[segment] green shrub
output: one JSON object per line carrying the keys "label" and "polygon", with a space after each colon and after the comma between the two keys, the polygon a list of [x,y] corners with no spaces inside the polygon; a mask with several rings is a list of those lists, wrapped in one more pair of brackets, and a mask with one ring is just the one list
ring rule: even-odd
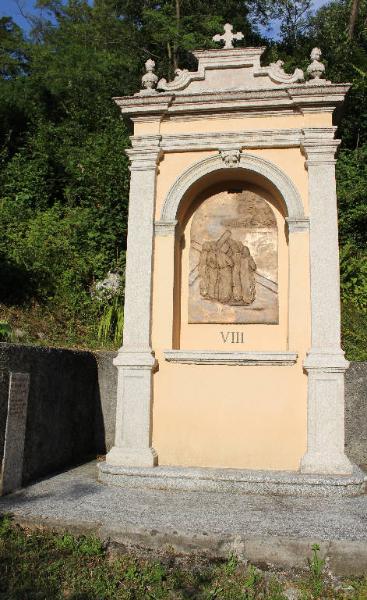
{"label": "green shrub", "polygon": [[4,321],[0,321],[0,341],[5,342],[5,341],[9,341],[11,338],[11,329],[10,325],[6,322]]}
{"label": "green shrub", "polygon": [[361,311],[351,302],[342,304],[342,345],[348,360],[359,361],[367,361],[367,329],[366,325],[367,321],[367,311]]}

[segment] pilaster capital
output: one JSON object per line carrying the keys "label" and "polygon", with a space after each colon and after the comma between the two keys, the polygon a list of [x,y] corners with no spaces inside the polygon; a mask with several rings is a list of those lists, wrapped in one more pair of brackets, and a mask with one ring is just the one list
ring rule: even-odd
{"label": "pilaster capital", "polygon": [[288,232],[291,233],[309,231],[310,223],[310,221],[308,217],[300,218],[294,218],[286,217],[286,220],[288,228]]}
{"label": "pilaster capital", "polygon": [[340,145],[340,140],[334,139],[336,127],[323,128],[304,128],[302,132],[301,149],[307,159],[306,163],[306,167],[313,165],[321,165],[330,164],[334,165],[336,162],[335,156],[339,145]]}
{"label": "pilaster capital", "polygon": [[144,136],[131,136],[130,139],[132,143],[132,148],[128,149],[125,151],[130,160],[130,171],[139,171],[156,170],[158,164],[163,154],[162,150],[160,147],[161,139],[161,135],[146,135]]}
{"label": "pilaster capital", "polygon": [[303,364],[304,369],[309,373],[311,372],[322,373],[344,373],[348,368],[350,363],[344,358],[344,351],[340,350],[327,349],[315,349],[310,350],[307,354]]}
{"label": "pilaster capital", "polygon": [[173,220],[171,221],[156,221],[155,224],[155,235],[158,236],[163,236],[167,237],[171,236],[174,237],[176,233],[176,227],[178,222],[177,220]]}
{"label": "pilaster capital", "polygon": [[126,369],[143,370],[149,370],[151,371],[155,369],[157,365],[157,361],[155,358],[154,353],[150,348],[144,349],[137,349],[123,346],[119,350],[117,356],[113,360],[114,366]]}

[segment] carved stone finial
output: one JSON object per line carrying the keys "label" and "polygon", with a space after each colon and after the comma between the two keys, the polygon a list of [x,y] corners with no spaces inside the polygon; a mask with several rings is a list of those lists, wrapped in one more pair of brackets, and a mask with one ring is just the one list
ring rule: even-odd
{"label": "carved stone finial", "polygon": [[298,68],[296,68],[293,74],[288,74],[284,71],[283,67],[284,63],[282,60],[275,61],[277,62],[270,63],[269,67],[262,68],[262,70],[267,72],[268,75],[273,82],[282,84],[287,83],[291,84],[292,83],[300,82],[304,81],[304,74],[302,70]]}
{"label": "carved stone finial", "polygon": [[324,75],[325,70],[325,66],[320,60],[322,52],[319,48],[316,47],[312,49],[310,57],[312,62],[310,64],[307,68],[307,72],[310,76],[311,80],[310,83],[318,84],[323,83],[327,83],[326,81],[320,78]]}
{"label": "carved stone finial", "polygon": [[220,154],[223,161],[226,167],[231,168],[237,167],[240,161],[240,150],[236,149],[232,150],[220,150]]}
{"label": "carved stone finial", "polygon": [[155,89],[158,81],[158,76],[154,73],[155,67],[155,63],[152,59],[148,59],[145,64],[146,72],[142,78],[142,82],[143,88],[140,93],[157,93]]}
{"label": "carved stone finial", "polygon": [[169,82],[164,78],[160,79],[157,86],[157,89],[167,91],[173,91],[182,89],[188,83],[190,74],[187,69],[181,69],[177,68],[175,71],[175,76],[173,81]]}
{"label": "carved stone finial", "polygon": [[224,44],[224,49],[229,49],[233,48],[233,40],[242,40],[244,37],[243,32],[233,33],[233,26],[227,22],[224,26],[224,35],[217,34],[213,36],[212,41],[219,42],[224,41],[225,45]]}

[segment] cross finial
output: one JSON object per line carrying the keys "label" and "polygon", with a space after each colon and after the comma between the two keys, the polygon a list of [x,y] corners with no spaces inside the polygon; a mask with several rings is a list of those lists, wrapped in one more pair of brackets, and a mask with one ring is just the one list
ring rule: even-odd
{"label": "cross finial", "polygon": [[217,34],[212,37],[213,41],[218,42],[225,41],[224,49],[229,49],[233,48],[233,40],[242,40],[244,37],[243,32],[233,33],[233,26],[227,22],[224,26],[224,35]]}

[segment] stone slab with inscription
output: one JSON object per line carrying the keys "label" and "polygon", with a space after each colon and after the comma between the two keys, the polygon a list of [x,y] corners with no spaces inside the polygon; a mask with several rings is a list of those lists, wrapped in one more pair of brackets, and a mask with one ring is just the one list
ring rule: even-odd
{"label": "stone slab with inscription", "polygon": [[277,225],[275,216],[269,202],[254,191],[246,190],[239,192],[220,192],[205,199],[196,211],[192,220],[190,236],[189,314],[189,323],[278,323],[278,268]]}
{"label": "stone slab with inscription", "polygon": [[7,416],[5,434],[5,439],[1,472],[1,494],[7,494],[21,487],[22,483],[23,460],[29,390],[30,376],[28,373],[12,373],[10,375]]}
{"label": "stone slab with inscription", "polygon": [[4,450],[5,438],[5,434],[7,414],[8,399],[9,387],[9,371],[6,369],[1,369],[0,372],[0,463],[2,460]]}

